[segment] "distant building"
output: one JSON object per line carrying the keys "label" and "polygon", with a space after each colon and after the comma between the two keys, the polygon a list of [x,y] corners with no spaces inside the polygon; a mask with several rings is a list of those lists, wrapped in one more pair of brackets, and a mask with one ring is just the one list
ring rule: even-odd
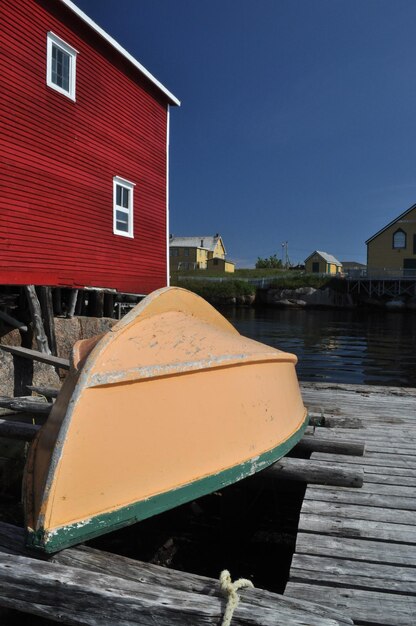
{"label": "distant building", "polygon": [[315,273],[333,275],[341,274],[342,270],[342,264],[332,255],[325,252],[316,250],[305,260],[305,270],[309,273]]}
{"label": "distant building", "polygon": [[227,272],[233,273],[235,270],[235,265],[234,263],[221,258],[214,257],[207,260],[207,267],[210,271]]}
{"label": "distant building", "polygon": [[185,270],[202,269],[200,270],[211,269],[221,271],[234,272],[234,264],[226,260],[226,251],[221,236],[217,233],[215,236],[181,237],[170,236],[170,267],[172,271]]}
{"label": "distant building", "polygon": [[366,241],[367,249],[367,263],[368,271],[372,273],[378,273],[387,275],[392,274],[404,275],[409,274],[416,275],[416,203]]}
{"label": "distant building", "polygon": [[367,265],[354,261],[342,261],[342,270],[344,275],[348,277],[352,277],[357,278],[366,275]]}

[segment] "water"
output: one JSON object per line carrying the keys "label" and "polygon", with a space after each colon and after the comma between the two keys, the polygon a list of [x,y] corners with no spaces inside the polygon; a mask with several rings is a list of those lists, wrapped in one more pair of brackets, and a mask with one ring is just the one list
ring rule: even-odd
{"label": "water", "polygon": [[407,313],[355,310],[314,310],[235,307],[221,311],[242,334],[277,348],[296,354],[299,360],[297,370],[299,379],[304,381],[403,386],[416,388],[416,313]]}

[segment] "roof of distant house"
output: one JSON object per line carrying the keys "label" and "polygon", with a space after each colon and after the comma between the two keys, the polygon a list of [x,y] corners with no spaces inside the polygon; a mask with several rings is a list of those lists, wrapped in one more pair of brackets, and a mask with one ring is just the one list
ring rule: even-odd
{"label": "roof of distant house", "polygon": [[[175,247],[181,247],[196,248],[205,249],[214,252],[215,248],[219,239],[220,240],[223,241],[219,234],[214,236],[204,236],[182,237],[171,236],[170,241],[170,246]],[[225,246],[224,249],[225,252]]]}
{"label": "roof of distant house", "polygon": [[138,61],[113,38],[100,27],[80,9],[76,5],[72,0],[61,0],[61,2],[77,15],[84,22],[105,40],[122,55],[157,87],[160,91],[164,93],[170,104],[180,106],[180,101],[161,83]]}
{"label": "roof of distant house", "polygon": [[362,263],[354,261],[341,261],[343,269],[362,269],[366,268],[366,265]]}
{"label": "roof of distant house", "polygon": [[334,264],[340,267],[343,265],[332,255],[322,251],[316,250],[305,259],[305,264],[313,255],[317,254],[321,256],[327,263]]}

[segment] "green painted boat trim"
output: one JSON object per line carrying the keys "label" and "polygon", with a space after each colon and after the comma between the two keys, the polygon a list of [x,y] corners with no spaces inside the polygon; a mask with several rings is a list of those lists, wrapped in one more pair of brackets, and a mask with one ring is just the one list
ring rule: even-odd
{"label": "green painted boat trim", "polygon": [[310,419],[307,414],[305,419],[294,434],[276,447],[254,458],[213,475],[208,476],[178,488],[123,507],[114,511],[97,515],[84,521],[78,522],[49,531],[41,528],[36,531],[29,529],[27,533],[26,544],[28,548],[41,550],[47,553],[53,553],[73,545],[84,542],[101,535],[135,523],[213,492],[264,469],[287,454],[301,438]]}

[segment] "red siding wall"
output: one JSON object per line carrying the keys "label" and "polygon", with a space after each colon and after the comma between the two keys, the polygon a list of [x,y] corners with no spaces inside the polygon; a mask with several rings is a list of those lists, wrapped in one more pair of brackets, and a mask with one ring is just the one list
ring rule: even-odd
{"label": "red siding wall", "polygon": [[[128,292],[147,293],[166,284],[166,135],[167,103],[163,94],[68,9],[54,0],[1,0],[0,5],[0,224],[0,284],[29,284],[109,287]],[[76,102],[46,86],[46,38],[50,30],[78,51],[76,77]],[[119,176],[135,183],[134,198],[134,240],[113,234],[113,176]]]}

